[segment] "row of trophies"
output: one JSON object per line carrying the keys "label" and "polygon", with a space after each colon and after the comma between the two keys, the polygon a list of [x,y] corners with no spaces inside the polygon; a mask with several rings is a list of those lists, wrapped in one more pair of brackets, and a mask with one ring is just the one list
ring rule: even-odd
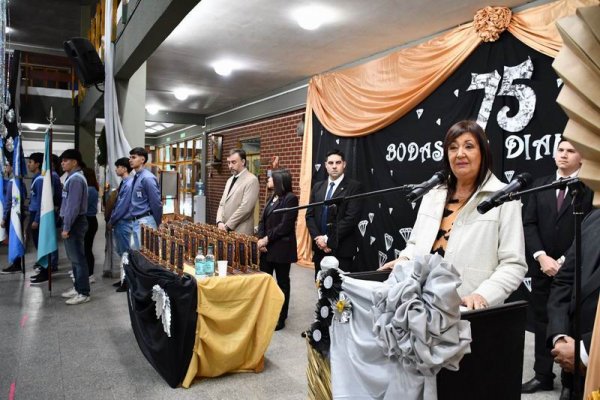
{"label": "row of trophies", "polygon": [[228,275],[252,273],[259,271],[259,253],[257,243],[257,238],[249,235],[223,231],[212,225],[192,223],[188,221],[170,221],[162,224],[157,230],[144,225],[141,226],[141,245],[140,252],[149,260],[182,276],[184,264],[194,265],[194,260],[201,245],[206,253],[210,245],[214,250],[215,260],[228,260]]}

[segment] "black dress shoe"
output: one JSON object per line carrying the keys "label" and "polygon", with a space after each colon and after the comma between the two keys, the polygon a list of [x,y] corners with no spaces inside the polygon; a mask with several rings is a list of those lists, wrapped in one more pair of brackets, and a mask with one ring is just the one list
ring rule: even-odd
{"label": "black dress shoe", "polygon": [[278,331],[284,328],[285,326],[285,321],[279,321],[276,326],[275,329],[275,331]]}
{"label": "black dress shoe", "polygon": [[127,282],[124,282],[123,284],[119,286],[116,290],[116,292],[127,292],[129,287],[128,286]]}
{"label": "black dress shoe", "polygon": [[559,400],[570,400],[571,398],[571,389],[566,387],[563,387],[560,395]]}
{"label": "black dress shoe", "polygon": [[534,393],[541,390],[545,391],[549,391],[553,390],[553,382],[543,382],[534,377],[530,380],[522,384],[521,393]]}
{"label": "black dress shoe", "polygon": [[121,281],[118,281],[114,283],[111,285],[114,287],[120,287],[121,285]]}

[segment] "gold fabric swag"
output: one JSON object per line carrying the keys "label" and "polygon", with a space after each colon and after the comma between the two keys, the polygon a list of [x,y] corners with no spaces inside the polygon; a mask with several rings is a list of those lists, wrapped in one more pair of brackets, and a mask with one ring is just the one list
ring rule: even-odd
{"label": "gold fabric swag", "polygon": [[[578,7],[600,4],[599,0],[561,0],[513,14],[506,7],[487,7],[478,11],[473,22],[462,25],[446,33],[418,45],[398,51],[354,67],[315,76],[310,80],[308,88],[300,181],[300,204],[308,204],[310,195],[312,172],[312,122],[313,112],[328,131],[341,137],[360,137],[376,132],[398,120],[422,101],[443,83],[483,41],[494,41],[505,28],[518,39],[530,47],[553,58],[557,55],[563,43],[555,24],[557,19],[574,14]],[[311,265],[312,252],[311,241],[304,219],[304,212],[300,213],[297,228],[299,264]]]}

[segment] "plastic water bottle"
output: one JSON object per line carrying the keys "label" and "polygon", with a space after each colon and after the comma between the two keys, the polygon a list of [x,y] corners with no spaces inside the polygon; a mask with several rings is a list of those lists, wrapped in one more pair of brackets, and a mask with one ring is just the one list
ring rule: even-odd
{"label": "plastic water bottle", "polygon": [[213,246],[209,244],[207,253],[205,258],[204,273],[206,276],[210,277],[214,275],[215,267],[215,261],[214,257]]}
{"label": "plastic water bottle", "polygon": [[205,268],[206,262],[206,258],[203,253],[203,247],[201,244],[198,248],[198,251],[194,261],[195,265],[195,275],[199,277],[206,277]]}
{"label": "plastic water bottle", "polygon": [[203,182],[200,178],[200,180],[196,182],[196,194],[202,196],[204,196],[205,187]]}

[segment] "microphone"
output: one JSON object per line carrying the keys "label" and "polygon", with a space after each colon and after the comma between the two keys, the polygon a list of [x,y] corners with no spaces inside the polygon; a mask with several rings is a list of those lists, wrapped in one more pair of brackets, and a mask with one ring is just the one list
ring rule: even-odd
{"label": "microphone", "polygon": [[443,171],[438,171],[428,180],[418,185],[410,192],[406,195],[406,199],[410,202],[414,202],[422,197],[434,187],[445,181],[446,177]]}
{"label": "microphone", "polygon": [[511,193],[525,188],[532,182],[532,175],[526,172],[516,176],[511,182],[485,199],[477,206],[477,210],[480,214],[484,214],[503,203],[508,199],[504,198]]}

